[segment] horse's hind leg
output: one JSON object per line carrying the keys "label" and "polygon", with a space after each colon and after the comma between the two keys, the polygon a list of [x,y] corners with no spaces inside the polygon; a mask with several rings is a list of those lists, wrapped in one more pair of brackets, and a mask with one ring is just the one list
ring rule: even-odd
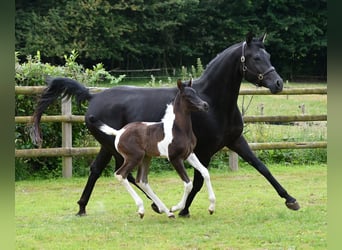
{"label": "horse's hind leg", "polygon": [[[128,154],[122,155],[124,158],[124,162],[120,168],[115,172],[115,176],[125,187],[135,202],[138,208],[138,214],[140,215],[140,219],[144,217],[144,207],[143,202],[142,200],[129,183],[127,179],[127,176],[131,173],[135,166],[140,166],[143,160],[144,155],[144,151],[139,151],[137,150],[132,153],[133,152],[125,152]],[[140,188],[142,187],[137,186]]]}
{"label": "horse's hind leg", "polygon": [[129,183],[127,179],[128,178],[122,178],[122,176],[120,175],[116,175],[116,177],[124,186],[128,192],[134,200],[136,205],[137,205],[138,209],[138,213],[141,219],[142,218],[144,217],[144,208],[143,201],[135,191]]}
{"label": "horse's hind leg", "polygon": [[97,180],[100,176],[103,171],[104,168],[106,167],[110,160],[112,155],[106,150],[102,147],[101,147],[100,151],[97,156],[96,158],[92,163],[90,169],[90,174],[81,196],[78,202],[79,206],[79,212],[76,214],[80,216],[86,215],[86,207],[94,187]]}
{"label": "horse's hind leg", "polygon": [[210,177],[208,169],[203,166],[194,153],[191,153],[187,160],[190,164],[202,174],[202,178],[203,177],[206,184],[208,190],[208,194],[210,203],[209,209],[208,209],[210,214],[214,213],[215,207],[216,198],[211,184]]}
{"label": "horse's hind leg", "polygon": [[166,214],[169,218],[173,218],[175,217],[173,213],[169,211],[169,210],[166,206],[153,191],[151,187],[149,186],[148,182],[139,181],[141,182],[137,182],[137,186],[138,184],[142,190],[143,189],[158,207],[160,211],[161,212],[165,212]]}
{"label": "horse's hind leg", "polygon": [[151,157],[145,156],[143,160],[139,166],[138,165],[138,169],[136,181],[137,184],[147,195],[154,203],[157,206],[159,213],[165,212],[166,214],[169,218],[173,218],[175,217],[173,213],[169,211],[169,210],[165,205],[153,191],[151,187],[149,186],[148,181],[148,174]]}

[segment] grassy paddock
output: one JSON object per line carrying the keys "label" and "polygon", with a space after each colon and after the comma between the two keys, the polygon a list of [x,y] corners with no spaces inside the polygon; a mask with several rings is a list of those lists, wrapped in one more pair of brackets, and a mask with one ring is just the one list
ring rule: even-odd
{"label": "grassy paddock", "polygon": [[[207,213],[209,203],[205,186],[201,191],[191,207],[191,217],[187,219],[181,218],[169,219],[164,215],[155,214],[149,207],[150,202],[144,197],[146,213],[142,220],[136,213],[136,207],[130,196],[113,177],[103,177],[99,179],[88,207],[88,217],[76,217],[77,202],[87,179],[83,178],[15,182],[16,201],[15,205],[16,213],[16,249],[321,249],[327,249],[327,225],[327,165],[299,166],[286,167],[278,165],[271,165],[270,170],[289,192],[298,199],[302,207],[299,211],[289,211],[270,185],[251,167],[242,167],[236,172],[219,169],[211,169],[212,182],[217,198],[217,210],[212,216]],[[162,200],[169,206],[179,202],[184,186],[174,172],[167,171],[162,173],[151,173],[150,178],[151,185]]]}

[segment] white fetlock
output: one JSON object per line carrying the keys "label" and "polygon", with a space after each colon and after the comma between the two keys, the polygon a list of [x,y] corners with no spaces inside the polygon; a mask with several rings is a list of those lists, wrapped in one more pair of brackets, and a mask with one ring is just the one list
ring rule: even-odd
{"label": "white fetlock", "polygon": [[175,212],[184,208],[185,207],[180,204],[176,204],[178,205],[172,206],[173,207],[169,210],[172,212]]}
{"label": "white fetlock", "polygon": [[209,206],[208,210],[210,214],[213,214],[215,210],[216,197],[214,196],[209,198],[210,202],[210,206]]}
{"label": "white fetlock", "polygon": [[175,218],[175,216],[172,212],[168,212],[167,214],[168,218]]}

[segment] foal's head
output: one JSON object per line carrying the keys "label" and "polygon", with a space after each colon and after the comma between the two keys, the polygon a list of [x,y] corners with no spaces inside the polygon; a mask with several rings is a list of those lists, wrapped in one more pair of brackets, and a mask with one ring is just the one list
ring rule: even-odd
{"label": "foal's head", "polygon": [[209,107],[209,104],[201,99],[194,89],[192,87],[192,79],[190,80],[188,84],[183,84],[180,79],[178,79],[177,84],[179,91],[178,96],[177,94],[176,99],[178,98],[179,99],[182,106],[182,109],[184,109],[188,111],[208,111]]}

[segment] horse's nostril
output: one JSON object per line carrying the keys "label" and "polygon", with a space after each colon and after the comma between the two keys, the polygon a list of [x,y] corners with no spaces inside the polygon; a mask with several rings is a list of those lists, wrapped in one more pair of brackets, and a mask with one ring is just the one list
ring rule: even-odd
{"label": "horse's nostril", "polygon": [[276,84],[278,87],[282,87],[283,83],[283,81],[282,80],[278,80],[277,79]]}

